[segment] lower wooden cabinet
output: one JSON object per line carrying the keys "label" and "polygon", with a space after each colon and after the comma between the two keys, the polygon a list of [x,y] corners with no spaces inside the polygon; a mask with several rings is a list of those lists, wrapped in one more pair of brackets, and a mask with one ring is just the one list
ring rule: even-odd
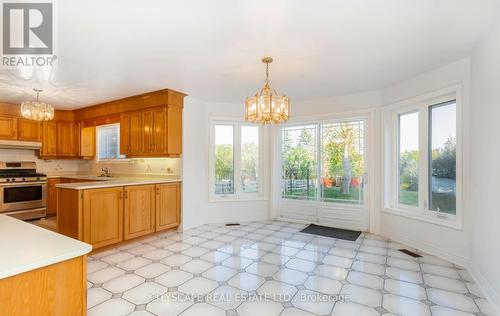
{"label": "lower wooden cabinet", "polygon": [[123,240],[123,212],[124,208],[123,197],[123,187],[108,188],[87,190],[83,190],[83,241],[91,244],[96,248],[117,243]]}
{"label": "lower wooden cabinet", "polygon": [[168,183],[166,184],[156,184],[156,231],[159,231],[179,226],[180,222],[180,183]]}
{"label": "lower wooden cabinet", "polygon": [[76,190],[64,188],[57,188],[57,229],[59,233],[84,241],[92,245],[94,249],[113,244],[126,240],[150,234],[154,232],[176,227],[180,225],[180,214],[181,202],[180,182],[162,184],[140,185],[94,189]]}
{"label": "lower wooden cabinet", "polygon": [[137,186],[128,186],[124,188],[125,195],[124,206],[124,239],[126,240],[152,233],[155,229],[155,185],[141,185]]}

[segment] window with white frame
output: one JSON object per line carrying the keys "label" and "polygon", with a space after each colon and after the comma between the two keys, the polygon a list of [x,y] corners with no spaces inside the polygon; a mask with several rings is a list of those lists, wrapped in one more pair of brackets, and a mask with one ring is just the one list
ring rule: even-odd
{"label": "window with white frame", "polygon": [[365,138],[365,119],[352,119],[332,122],[317,123],[304,125],[286,126],[282,128],[281,143],[282,191],[282,198],[317,201],[319,202],[363,205],[365,200],[364,194],[365,152],[364,148]]}
{"label": "window with white frame", "polygon": [[431,216],[436,216],[441,219],[456,220],[458,206],[457,189],[460,174],[457,170],[459,155],[457,157],[457,138],[460,134],[457,130],[457,99],[455,94],[417,102],[412,106],[406,106],[401,109],[396,108],[391,111],[392,118],[386,128],[394,139],[386,146],[392,146],[393,150],[386,148],[386,152],[392,152],[394,158],[391,167],[392,180],[388,188],[391,193],[389,209],[409,212],[416,215]]}
{"label": "window with white frame", "polygon": [[216,199],[246,198],[260,196],[262,191],[261,178],[262,163],[261,161],[262,143],[261,139],[262,135],[261,127],[238,122],[216,121],[212,123],[211,152],[211,175],[210,186],[211,196]]}
{"label": "window with white frame", "polygon": [[97,157],[98,161],[105,161],[121,159],[125,158],[125,156],[120,154],[120,123],[97,126]]}

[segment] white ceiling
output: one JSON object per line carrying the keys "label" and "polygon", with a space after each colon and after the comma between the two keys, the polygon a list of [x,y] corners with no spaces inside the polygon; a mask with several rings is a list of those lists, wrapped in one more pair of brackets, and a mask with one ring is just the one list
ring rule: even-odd
{"label": "white ceiling", "polygon": [[47,72],[0,70],[0,101],[19,102],[32,97],[32,87],[45,89],[42,99],[51,102],[59,108],[75,108],[132,95],[165,88],[175,89],[204,100],[242,103],[245,97],[260,88],[264,79],[264,67],[260,60],[263,55],[272,55],[276,61],[271,65],[271,82],[274,88],[289,95],[293,101],[325,97],[378,89],[469,55],[472,48],[493,26],[500,16],[500,0],[326,0],[322,1],[288,0],[215,0],[140,1],[134,0],[57,0],[58,68]]}

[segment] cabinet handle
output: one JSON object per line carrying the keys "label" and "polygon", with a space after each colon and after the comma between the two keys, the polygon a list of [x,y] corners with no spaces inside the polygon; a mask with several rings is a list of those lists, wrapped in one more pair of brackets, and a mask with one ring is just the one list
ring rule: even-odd
{"label": "cabinet handle", "polygon": [[125,190],[125,199],[128,199],[128,192],[129,191]]}
{"label": "cabinet handle", "polygon": [[121,190],[120,192],[120,199],[121,201],[122,197],[123,192]]}
{"label": "cabinet handle", "polygon": [[156,187],[156,195],[159,195],[159,187]]}

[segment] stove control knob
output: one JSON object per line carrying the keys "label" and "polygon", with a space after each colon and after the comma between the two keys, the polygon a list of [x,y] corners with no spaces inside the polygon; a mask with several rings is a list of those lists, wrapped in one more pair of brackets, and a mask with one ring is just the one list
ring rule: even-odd
{"label": "stove control knob", "polygon": [[10,182],[10,179],[8,178],[5,180],[8,182]]}
{"label": "stove control knob", "polygon": [[40,177],[37,177],[37,180],[40,180]]}
{"label": "stove control knob", "polygon": [[26,181],[26,179],[24,178],[22,178],[22,181]]}
{"label": "stove control knob", "polygon": [[14,182],[17,180],[14,178],[12,178],[11,181]]}

